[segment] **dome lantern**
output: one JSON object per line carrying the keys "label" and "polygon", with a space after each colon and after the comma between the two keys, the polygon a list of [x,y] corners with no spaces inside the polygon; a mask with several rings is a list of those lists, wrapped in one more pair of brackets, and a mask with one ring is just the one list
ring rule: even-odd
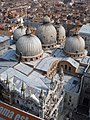
{"label": "dome lantern", "polygon": [[51,22],[50,17],[46,16],[43,18],[43,24],[50,23]]}

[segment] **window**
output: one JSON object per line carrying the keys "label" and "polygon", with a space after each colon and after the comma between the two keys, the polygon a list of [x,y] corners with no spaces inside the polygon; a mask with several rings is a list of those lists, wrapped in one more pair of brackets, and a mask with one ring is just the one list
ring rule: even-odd
{"label": "window", "polygon": [[85,42],[87,40],[86,36],[85,38]]}
{"label": "window", "polygon": [[65,70],[67,70],[67,65],[65,65]]}
{"label": "window", "polygon": [[33,58],[31,58],[31,61],[33,61]]}
{"label": "window", "polygon": [[68,104],[69,105],[70,105],[69,101]]}
{"label": "window", "polygon": [[78,53],[78,51],[75,52]]}
{"label": "window", "polygon": [[71,96],[69,96],[69,104],[71,101]]}
{"label": "window", "polygon": [[25,58],[25,61],[27,61],[27,58]]}
{"label": "window", "polygon": [[18,105],[19,104],[19,100],[17,100]]}
{"label": "window", "polygon": [[34,110],[34,107],[32,105],[31,109]]}
{"label": "window", "polygon": [[69,96],[69,99],[71,99],[71,96]]}
{"label": "window", "polygon": [[71,71],[71,67],[69,67],[69,71]]}

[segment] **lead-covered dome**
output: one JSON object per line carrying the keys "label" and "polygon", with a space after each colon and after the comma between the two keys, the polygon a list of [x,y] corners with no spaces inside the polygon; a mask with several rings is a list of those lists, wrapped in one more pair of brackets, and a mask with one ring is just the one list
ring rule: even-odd
{"label": "lead-covered dome", "polygon": [[83,38],[78,35],[71,37],[69,37],[67,38],[65,44],[64,51],[67,55],[77,59],[78,58],[85,56],[85,42]]}
{"label": "lead-covered dome", "polygon": [[22,36],[26,34],[26,28],[22,25],[20,24],[18,28],[14,31],[13,35],[13,39],[15,42]]}
{"label": "lead-covered dome", "polygon": [[38,28],[36,32],[36,34],[39,38],[41,42],[44,49],[48,49],[54,47],[56,45],[56,41],[57,33],[55,28],[51,23],[50,18],[47,16],[43,18],[43,24],[39,27]]}
{"label": "lead-covered dome", "polygon": [[61,24],[57,24],[56,26],[57,34],[57,43],[61,45],[59,46],[64,46],[66,38],[66,33],[65,29]]}
{"label": "lead-covered dome", "polygon": [[17,42],[16,43],[16,54],[19,59],[21,53],[21,56],[23,60],[23,61],[27,61],[39,59],[42,55],[43,52],[41,43],[38,37],[34,35],[30,34],[27,34],[19,38]]}

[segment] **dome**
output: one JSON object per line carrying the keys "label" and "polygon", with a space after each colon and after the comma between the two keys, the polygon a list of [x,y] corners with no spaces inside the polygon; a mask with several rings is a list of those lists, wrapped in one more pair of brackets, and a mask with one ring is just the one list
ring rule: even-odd
{"label": "dome", "polygon": [[14,31],[13,36],[14,41],[16,41],[22,36],[26,34],[26,28],[22,26],[20,26]]}
{"label": "dome", "polygon": [[36,33],[39,38],[41,41],[43,48],[46,48],[44,47],[49,48],[50,48],[54,46],[55,44],[56,46],[56,41],[57,33],[55,27],[49,22],[44,22],[46,21],[50,21],[45,19],[43,23],[43,25],[42,25],[37,29]]}
{"label": "dome", "polygon": [[20,54],[21,53],[22,53],[22,57],[23,59],[26,58],[25,61],[28,60],[29,62],[29,58],[34,59],[38,59],[40,56],[41,58],[42,52],[43,54],[42,47],[41,43],[38,37],[34,35],[30,34],[27,34],[19,38],[17,42],[16,43],[16,54],[19,58]]}
{"label": "dome", "polygon": [[59,39],[65,39],[66,38],[66,34],[65,29],[62,25],[60,25],[57,27],[58,35]]}
{"label": "dome", "polygon": [[66,33],[65,29],[62,25],[58,24],[57,24],[56,28],[57,32],[57,43],[63,46],[64,46],[66,38]]}
{"label": "dome", "polygon": [[83,38],[78,35],[73,37],[68,37],[66,40],[64,50],[65,53],[70,56],[78,58],[76,57],[82,57],[84,55],[85,51],[85,42]]}

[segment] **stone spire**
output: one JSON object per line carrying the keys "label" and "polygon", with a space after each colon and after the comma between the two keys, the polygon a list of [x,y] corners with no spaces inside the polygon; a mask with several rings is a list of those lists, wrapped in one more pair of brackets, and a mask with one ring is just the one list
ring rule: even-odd
{"label": "stone spire", "polygon": [[21,91],[21,95],[22,93],[23,98],[25,98],[25,91],[26,89],[25,84],[26,83],[22,82]]}
{"label": "stone spire", "polygon": [[10,83],[9,78],[7,73],[6,84],[8,88],[9,91],[9,85]]}
{"label": "stone spire", "polygon": [[39,117],[44,118],[44,103],[45,99],[44,92],[42,89],[39,97],[40,108],[39,109]]}
{"label": "stone spire", "polygon": [[15,83],[13,83],[13,90],[15,90]]}

